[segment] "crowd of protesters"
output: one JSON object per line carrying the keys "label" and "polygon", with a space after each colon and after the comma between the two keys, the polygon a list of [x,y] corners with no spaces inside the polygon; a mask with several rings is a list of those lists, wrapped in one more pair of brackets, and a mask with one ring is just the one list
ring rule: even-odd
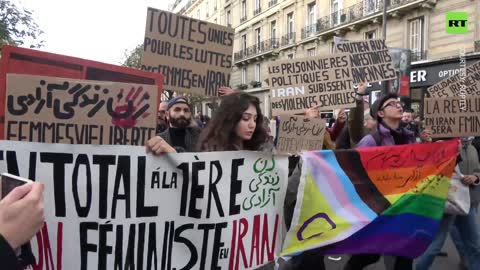
{"label": "crowd of protesters", "polygon": [[[262,114],[259,99],[246,93],[237,93],[228,88],[222,88],[220,92],[223,96],[211,119],[200,112],[195,116],[188,98],[181,96],[162,102],[158,108],[158,134],[147,142],[146,151],[158,155],[166,153],[252,150],[253,151],[275,151],[276,142],[269,127],[270,120]],[[363,97],[366,93],[366,83],[361,83],[356,90],[356,107],[350,109],[348,115],[345,110],[340,110],[336,118],[324,134],[323,149],[350,149],[358,147],[370,147],[433,142],[428,128],[423,128],[421,123],[411,110],[406,110],[396,94],[387,94],[380,97],[366,110]],[[466,270],[480,270],[480,230],[475,218],[480,198],[480,189],[479,138],[463,138],[458,160],[458,168],[464,176],[461,181],[471,189],[471,208],[468,215],[458,216],[445,214],[436,238],[424,254],[414,263],[411,259],[397,256],[393,258],[395,270],[406,270],[413,269],[415,263],[418,270],[429,269],[435,258],[440,252],[447,236],[451,234]],[[16,259],[15,250],[35,235],[43,221],[43,186],[39,184],[29,184],[15,189],[0,202],[0,263],[8,269],[21,269],[20,263]],[[288,229],[292,220],[301,173],[301,161],[298,156],[291,156],[289,160],[289,176],[284,208],[285,223]],[[322,253],[318,250],[311,250],[282,263],[280,269],[326,269]],[[359,254],[350,256],[345,265],[345,270],[363,269],[379,260],[382,254]],[[305,116],[311,118],[320,118],[320,108],[314,107],[305,111]],[[269,264],[261,269],[273,269],[273,264]]]}

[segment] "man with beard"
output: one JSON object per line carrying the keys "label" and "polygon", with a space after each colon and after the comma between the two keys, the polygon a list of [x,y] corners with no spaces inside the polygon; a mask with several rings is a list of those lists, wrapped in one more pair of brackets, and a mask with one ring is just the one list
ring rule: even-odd
{"label": "man with beard", "polygon": [[168,127],[168,122],[166,116],[166,112],[168,107],[168,103],[167,101],[163,101],[159,104],[158,108],[157,117],[157,134],[164,132]]}
{"label": "man with beard", "polygon": [[197,143],[200,130],[191,126],[192,116],[191,107],[186,98],[180,96],[172,99],[168,103],[166,115],[169,125],[169,126],[165,131],[150,139],[147,143],[147,152],[152,152],[155,154],[181,152],[194,152]]}

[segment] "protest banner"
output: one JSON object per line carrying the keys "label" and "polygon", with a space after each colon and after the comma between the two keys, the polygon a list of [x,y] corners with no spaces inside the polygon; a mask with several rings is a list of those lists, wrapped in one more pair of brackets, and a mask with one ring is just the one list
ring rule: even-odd
{"label": "protest banner", "polygon": [[299,153],[303,150],[321,150],[323,145],[323,140],[326,127],[325,119],[316,118],[312,119],[302,116],[280,116],[279,133],[278,138],[277,149],[278,153],[295,154]]}
{"label": "protest banner", "polygon": [[43,76],[12,74],[7,74],[7,102],[5,116],[5,130],[4,139],[11,140],[56,143],[83,144],[102,144],[143,145],[155,135],[156,129],[158,91],[156,86],[128,83],[104,82],[99,81],[68,79]]}
{"label": "protest banner", "polygon": [[272,115],[275,116],[287,113],[302,113],[307,109],[317,105],[322,111],[341,107],[346,108],[355,106],[355,93],[353,89],[352,76],[350,69],[350,58],[346,55],[332,55],[327,57],[319,57],[277,61],[269,63],[268,68],[268,82],[271,89],[271,99]]}
{"label": "protest banner", "polygon": [[463,137],[466,136],[480,136],[480,96],[474,96],[465,98],[460,97],[442,98],[424,98],[424,110],[425,126],[431,129],[433,138]]}
{"label": "protest banner", "polygon": [[161,73],[165,76],[164,86],[166,90],[208,96],[218,96],[219,87],[229,85],[232,62],[234,35],[234,29],[216,24],[211,23],[153,8],[148,8],[144,44],[144,49],[141,61],[143,70]]}
{"label": "protest banner", "polygon": [[281,248],[281,228],[283,221],[283,206],[288,175],[288,157],[274,157],[270,154],[244,151],[207,153],[182,153],[158,157],[146,155],[144,147],[47,144],[7,141],[0,141],[0,171],[36,180],[45,184],[44,199],[46,224],[31,242],[37,265],[33,267],[38,270],[87,269],[252,269],[272,261]]}
{"label": "protest banner", "polygon": [[460,97],[464,98],[474,96],[480,96],[480,61],[479,61],[472,64],[464,69],[460,69],[460,72],[455,75],[445,79],[428,88],[427,90],[431,97],[443,98],[446,97]]}
{"label": "protest banner", "polygon": [[458,140],[452,140],[447,142],[396,146],[390,146],[333,151],[329,150],[305,152],[302,155],[302,171],[294,213],[290,229],[285,240],[282,256],[299,256],[303,252],[314,249],[322,254],[385,254],[415,258],[423,254],[435,237],[444,213],[450,181],[458,154]]}
{"label": "protest banner", "polygon": [[396,71],[392,62],[392,58],[389,54],[389,51],[384,40],[375,40],[371,40],[343,42],[335,43],[334,46],[337,53],[348,53],[351,61],[351,71],[354,84],[357,84],[365,81],[371,83],[381,81],[396,79],[397,77]]}
{"label": "protest banner", "polygon": [[146,72],[135,69],[114,65],[73,57],[18,47],[8,46],[2,46],[2,52],[0,74],[0,139],[4,139],[4,124],[6,93],[6,73],[37,75],[86,80],[107,81],[139,84],[156,85],[158,90],[158,101],[160,101],[164,76],[162,74],[156,73]]}

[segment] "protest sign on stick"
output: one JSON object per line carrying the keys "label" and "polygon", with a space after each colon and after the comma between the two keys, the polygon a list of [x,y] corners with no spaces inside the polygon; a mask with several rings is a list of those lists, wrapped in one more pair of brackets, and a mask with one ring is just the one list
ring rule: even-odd
{"label": "protest sign on stick", "polygon": [[270,63],[268,67],[268,81],[271,91],[272,115],[276,116],[287,113],[303,113],[306,109],[317,106],[322,110],[327,110],[341,107],[346,108],[355,106],[355,96],[350,68],[350,58],[346,55],[334,55],[326,57],[320,57],[277,61]]}
{"label": "protest sign on stick", "polygon": [[157,86],[128,83],[123,83],[80,80],[31,75],[7,74],[7,100],[5,116],[5,130],[4,139],[11,140],[56,143],[83,144],[102,144],[143,145],[155,134],[156,128],[157,94],[158,96]]}
{"label": "protest sign on stick", "polygon": [[148,7],[144,45],[144,49],[141,61],[142,65],[142,70],[160,73],[164,74],[165,78],[164,85],[166,90],[209,96],[218,96],[219,87],[229,85],[232,65],[232,59],[234,36],[234,29],[200,20]]}
{"label": "protest sign on stick", "polygon": [[357,84],[365,81],[371,83],[381,81],[396,79],[397,75],[394,67],[392,63],[392,58],[389,54],[389,51],[384,40],[375,40],[371,40],[343,42],[335,43],[334,45],[336,53],[348,53],[351,61],[351,70],[354,84]]}
{"label": "protest sign on stick", "polygon": [[294,154],[299,153],[303,150],[321,150],[322,148],[324,135],[326,127],[325,119],[316,118],[310,119],[303,116],[280,116],[280,121],[277,150],[280,153],[289,153]]}
{"label": "protest sign on stick", "polygon": [[274,157],[270,154],[245,151],[205,153],[184,153],[158,157],[146,155],[144,147],[47,144],[7,141],[0,141],[0,171],[34,179],[44,184],[45,226],[30,243],[38,264],[34,269],[116,269],[254,269],[273,260],[280,251],[282,240],[283,206],[288,176],[288,157]]}
{"label": "protest sign on stick", "polygon": [[480,96],[474,96],[466,98],[457,97],[445,98],[424,98],[424,108],[425,126],[431,128],[433,138],[463,137],[466,136],[480,136]]}
{"label": "protest sign on stick", "polygon": [[464,69],[460,69],[460,72],[455,75],[445,79],[428,88],[427,90],[431,97],[443,98],[444,97],[460,97],[464,98],[474,96],[480,96],[480,61],[478,61]]}

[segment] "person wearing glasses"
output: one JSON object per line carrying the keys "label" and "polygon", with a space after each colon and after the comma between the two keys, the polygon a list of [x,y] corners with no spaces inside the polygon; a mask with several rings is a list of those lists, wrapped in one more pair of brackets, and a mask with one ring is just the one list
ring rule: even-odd
{"label": "person wearing glasses", "polygon": [[[370,111],[371,115],[377,120],[377,126],[375,131],[363,137],[357,145],[358,148],[367,147],[401,145],[416,143],[416,138],[414,132],[400,126],[403,115],[403,107],[396,94],[390,93],[382,96],[375,101]],[[352,256],[347,263],[344,270],[358,270],[377,262],[381,256],[380,254],[358,254]],[[409,270],[413,269],[413,259],[397,256],[395,258],[394,270]],[[432,136],[426,132],[422,136]]]}
{"label": "person wearing glasses", "polygon": [[[416,142],[415,133],[401,126],[401,123],[403,115],[403,104],[398,100],[398,96],[395,94],[387,94],[376,100],[370,111],[372,117],[376,119],[378,124],[376,129],[374,132],[363,137],[357,145],[357,147],[367,147],[393,145],[412,144]],[[423,136],[429,136],[429,134],[423,134]]]}

